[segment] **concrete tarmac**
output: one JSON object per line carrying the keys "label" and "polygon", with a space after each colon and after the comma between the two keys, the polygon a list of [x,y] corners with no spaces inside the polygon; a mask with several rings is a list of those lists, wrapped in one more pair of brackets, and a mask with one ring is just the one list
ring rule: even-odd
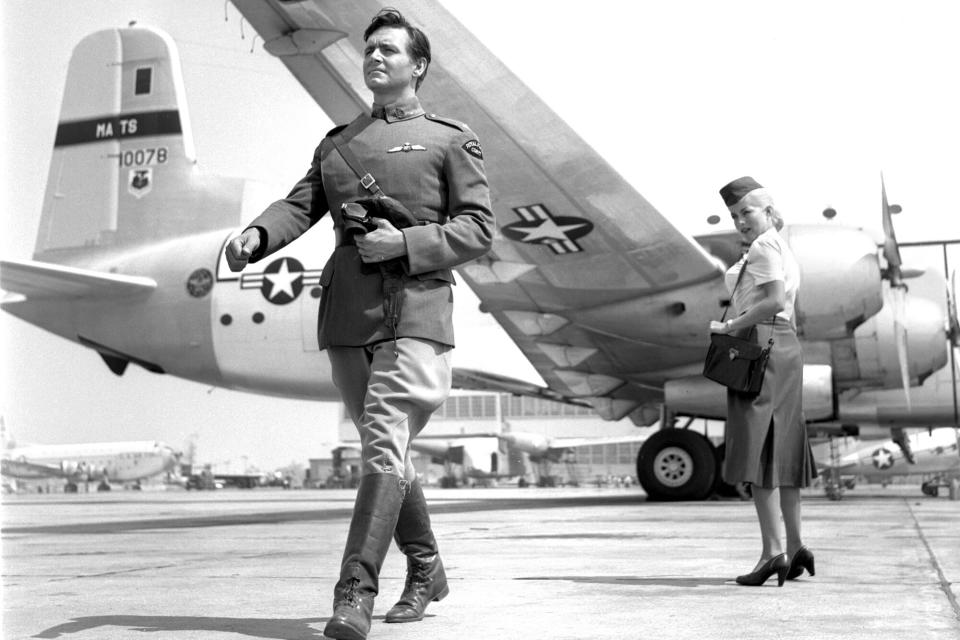
{"label": "concrete tarmac", "polygon": [[[450,583],[450,596],[430,606],[423,622],[386,625],[382,617],[404,587],[404,557],[393,547],[384,565],[370,638],[388,640],[457,639],[474,640],[695,638],[699,639],[960,639],[960,502],[922,496],[916,486],[854,488],[837,503],[812,490],[804,492],[804,538],[816,557],[816,573],[778,587],[774,578],[762,587],[737,587],[732,577],[751,570],[761,551],[753,504],[736,500],[695,503],[648,503],[639,489],[591,488],[426,490]],[[209,492],[114,492],[103,494],[5,496],[3,500],[3,639],[60,638],[66,640],[321,639],[353,504],[353,491],[291,491],[257,489]]]}

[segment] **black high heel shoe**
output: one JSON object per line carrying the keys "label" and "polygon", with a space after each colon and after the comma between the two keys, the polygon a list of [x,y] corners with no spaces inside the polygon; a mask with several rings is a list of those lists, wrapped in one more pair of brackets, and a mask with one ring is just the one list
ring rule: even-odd
{"label": "black high heel shoe", "polygon": [[739,576],[736,579],[737,584],[748,586],[759,586],[765,583],[768,578],[775,573],[778,575],[778,586],[782,587],[785,581],[790,565],[785,554],[782,554],[770,559],[759,568],[751,573]]}
{"label": "black high heel shoe", "polygon": [[788,580],[793,580],[802,575],[805,568],[811,577],[815,575],[814,555],[803,545],[793,556],[790,562],[789,569],[786,578]]}

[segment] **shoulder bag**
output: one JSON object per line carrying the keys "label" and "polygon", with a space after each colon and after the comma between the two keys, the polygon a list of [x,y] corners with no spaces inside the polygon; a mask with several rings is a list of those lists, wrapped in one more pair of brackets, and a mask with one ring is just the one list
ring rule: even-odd
{"label": "shoulder bag", "polygon": [[[770,351],[773,345],[773,337],[769,339],[766,347],[761,347],[757,342],[756,326],[750,328],[746,338],[712,332],[703,370],[704,376],[725,386],[730,390],[754,396],[760,392]],[[731,296],[731,301],[747,267],[745,260]],[[729,306],[724,311],[720,321],[724,322]]]}

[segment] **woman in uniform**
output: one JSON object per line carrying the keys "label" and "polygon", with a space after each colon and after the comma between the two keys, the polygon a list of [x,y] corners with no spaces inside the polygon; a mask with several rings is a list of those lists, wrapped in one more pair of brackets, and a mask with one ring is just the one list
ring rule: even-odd
{"label": "woman in uniform", "polygon": [[[779,234],[783,221],[766,189],[748,175],[731,182],[719,190],[747,249],[743,258],[726,272],[726,286],[732,292],[733,318],[724,322],[711,322],[710,331],[747,337],[755,328],[758,342],[765,346],[772,337],[773,343],[760,394],[752,395],[728,390],[728,416],[725,429],[725,457],[722,473],[726,483],[749,483],[758,517],[762,542],[762,552],[754,570],[735,579],[739,585],[761,586],[772,574],[777,574],[779,586],[807,570],[811,576],[815,573],[813,554],[802,544],[800,489],[809,485],[816,473],[802,412],[803,363],[801,347],[796,334],[795,301],[800,282],[799,266],[788,245]],[[781,516],[786,529],[786,550],[782,543]]]}

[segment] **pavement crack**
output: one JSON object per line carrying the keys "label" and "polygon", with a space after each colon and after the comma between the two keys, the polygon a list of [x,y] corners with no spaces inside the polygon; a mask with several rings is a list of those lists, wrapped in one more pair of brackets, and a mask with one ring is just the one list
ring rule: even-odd
{"label": "pavement crack", "polygon": [[177,564],[165,564],[143,567],[139,567],[127,569],[89,574],[76,575],[50,579],[49,582],[59,582],[71,580],[98,578],[136,573],[143,571],[166,569],[177,567]]}
{"label": "pavement crack", "polygon": [[916,531],[928,554],[931,564],[937,575],[940,588],[944,593],[952,608],[956,619],[960,622],[960,604],[957,599],[951,588],[951,583],[947,578],[938,559],[925,535],[923,530],[909,500],[904,501],[913,520]]}

